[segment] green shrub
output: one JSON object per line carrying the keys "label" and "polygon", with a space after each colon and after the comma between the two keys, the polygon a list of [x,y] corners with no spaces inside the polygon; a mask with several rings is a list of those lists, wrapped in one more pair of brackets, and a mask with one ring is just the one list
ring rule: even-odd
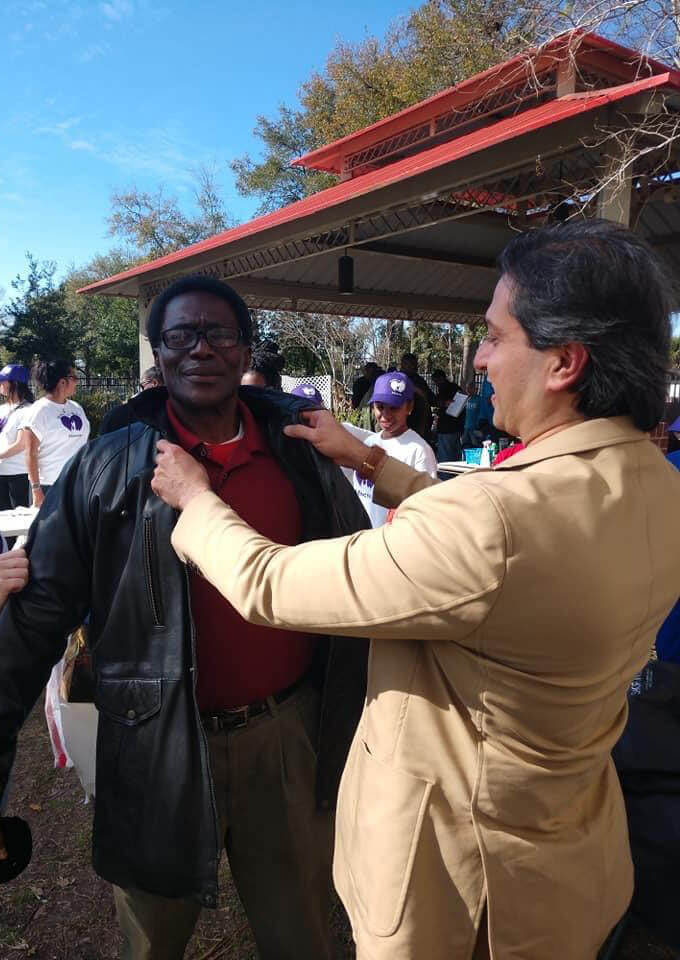
{"label": "green shrub", "polygon": [[90,423],[91,429],[90,438],[93,439],[98,435],[101,422],[106,413],[113,407],[120,403],[121,399],[118,393],[109,390],[101,389],[80,393],[74,398],[82,405]]}

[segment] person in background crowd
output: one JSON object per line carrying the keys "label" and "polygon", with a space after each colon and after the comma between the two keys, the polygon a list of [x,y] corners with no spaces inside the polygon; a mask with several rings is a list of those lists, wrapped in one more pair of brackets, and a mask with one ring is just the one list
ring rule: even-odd
{"label": "person in background crowd", "polygon": [[25,456],[26,436],[23,425],[34,399],[28,383],[29,373],[27,367],[17,364],[8,364],[0,370],[0,394],[6,401],[0,408],[0,418],[2,425],[0,436],[0,510],[5,510],[28,506],[30,502],[30,491]]}
{"label": "person in background crowd", "polygon": [[[374,416],[380,431],[372,433],[353,427],[349,422],[342,425],[347,430],[369,447],[380,447],[395,459],[435,478],[437,461],[433,450],[416,432],[408,427],[407,421],[412,410],[415,392],[409,378],[401,372],[384,373],[377,378],[373,386],[371,401]],[[363,477],[355,470],[350,475],[355,489],[374,527],[380,526],[388,521],[388,510],[373,499],[373,484],[370,479]]]}
{"label": "person in background crowd", "polygon": [[25,458],[34,506],[40,507],[48,490],[56,480],[66,462],[88,441],[90,425],[82,406],[72,399],[77,387],[77,376],[71,364],[65,360],[43,361],[37,364],[33,375],[46,394],[32,405],[24,421],[23,428],[26,435]]}
{"label": "person in background crowd", "polygon": [[377,377],[382,371],[378,364],[373,361],[367,361],[364,365],[362,374],[353,381],[352,388],[352,397],[351,401],[352,409],[358,409],[369,401],[366,398],[374,383]]}
{"label": "person in background crowd", "polygon": [[627,689],[648,658],[657,630],[677,596],[680,543],[680,478],[647,436],[664,412],[674,290],[657,257],[639,235],[612,223],[588,219],[528,230],[514,238],[499,257],[500,277],[486,315],[487,331],[473,362],[494,384],[494,424],[527,446],[494,470],[479,470],[441,484],[351,437],[325,410],[302,413],[308,425],[286,427],[286,436],[302,438],[374,483],[374,501],[397,508],[393,523],[349,537],[287,548],[264,539],[212,492],[205,470],[178,447],[160,441],[152,489],[182,513],[172,535],[176,552],[222,592],[247,620],[297,630],[334,629],[350,638],[368,630],[372,637],[367,703],[345,768],[338,807],[334,879],[352,922],[358,960],[593,960],[630,903],[633,880],[625,806],[611,753],[625,726]]}
{"label": "person in background crowd", "polygon": [[668,428],[668,460],[680,469],[680,417],[677,417]]}
{"label": "person in background crowd", "polygon": [[503,431],[499,431],[494,425],[492,403],[493,387],[485,373],[478,388],[475,379],[471,380],[467,388],[468,398],[465,409],[463,434],[461,440],[462,448],[475,447],[480,447],[485,439],[498,440]]}
{"label": "person in background crowd", "polygon": [[325,407],[323,398],[319,390],[310,383],[304,383],[296,386],[290,391],[291,395],[296,396],[316,404],[321,407]]}
{"label": "person in background crowd", "polygon": [[463,448],[482,445],[477,432],[477,425],[479,420],[480,402],[480,398],[474,378],[469,381],[466,387],[465,392],[469,395],[464,409],[463,432],[461,443]]}
{"label": "person in background crowd", "polygon": [[283,356],[262,345],[253,349],[248,370],[244,372],[240,382],[244,386],[252,386],[277,390],[281,390],[281,372],[283,365]]}
{"label": "person in background crowd", "polygon": [[[655,647],[658,658],[666,662],[680,663],[680,599],[679,599],[662,625],[657,635]],[[667,454],[667,459],[676,469],[680,471],[680,449],[675,449]],[[675,439],[680,431],[680,416],[669,425],[669,435]]]}
{"label": "person in background crowd", "polygon": [[402,356],[400,364],[400,371],[408,376],[414,388],[413,407],[408,423],[409,427],[419,434],[429,444],[432,440],[432,406],[436,401],[436,396],[425,380],[418,372],[418,362],[415,354],[409,352]]}
{"label": "person in background crowd", "polygon": [[146,328],[167,386],[143,391],[130,401],[132,420],[128,430],[100,437],[70,460],[32,525],[27,544],[32,573],[27,588],[12,598],[0,617],[0,796],[12,765],[17,733],[63,651],[67,634],[91,611],[88,634],[99,715],[93,858],[95,870],[113,884],[125,960],[181,960],[201,908],[217,906],[219,860],[224,848],[262,960],[331,960],[330,922],[333,813],[338,782],[365,695],[367,643],[337,646],[334,636],[279,631],[248,625],[198,571],[186,571],[169,544],[177,514],[150,490],[157,440],[169,436],[207,466],[215,490],[235,504],[263,534],[288,545],[368,527],[365,511],[334,465],[308,445],[288,441],[281,431],[309,404],[282,392],[238,387],[250,359],[252,324],[249,309],[233,288],[207,276],[186,276],[168,287],[153,303]]}
{"label": "person in background crowd", "polygon": [[[370,361],[365,364],[363,377],[359,378],[359,383],[353,391],[352,407],[358,411],[358,427],[367,432],[375,432],[376,424],[373,413],[373,409],[370,399],[375,381],[384,371],[377,363]],[[355,395],[357,399],[356,408],[354,404]],[[363,392],[359,395],[361,388]]]}
{"label": "person in background crowd", "polygon": [[163,385],[163,376],[160,367],[157,365],[153,365],[144,371],[140,379],[140,389],[143,390],[151,389]]}
{"label": "person in background crowd", "polygon": [[444,371],[439,368],[432,371],[432,381],[436,388],[437,423],[436,428],[437,443],[436,452],[438,462],[455,461],[460,460],[462,456],[461,441],[464,425],[465,414],[463,409],[459,415],[455,417],[450,415],[445,411],[458,392],[462,392],[457,384],[448,380]]}
{"label": "person in background crowd", "polygon": [[[99,428],[99,436],[103,435],[125,427],[131,422],[132,410],[128,401],[114,406],[104,415]],[[145,370],[140,379],[140,392],[163,385],[163,379],[161,370],[156,364]]]}

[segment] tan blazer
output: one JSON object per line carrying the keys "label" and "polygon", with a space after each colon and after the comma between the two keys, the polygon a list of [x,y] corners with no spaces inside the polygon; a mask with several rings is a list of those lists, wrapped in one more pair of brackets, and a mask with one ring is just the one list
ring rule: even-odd
{"label": "tan blazer", "polygon": [[483,906],[488,905],[490,950],[494,960],[591,960],[628,905],[633,887],[624,805],[610,753],[625,723],[627,686],[647,659],[658,627],[680,593],[680,475],[626,417],[580,423],[536,444],[499,466],[437,485],[396,461],[388,461],[376,485],[376,498],[389,507],[401,503],[392,524],[342,539],[281,548],[256,534],[210,492],[195,499],[181,517],[172,540],[181,557],[192,560],[247,619],[280,627],[372,637],[367,701],[343,777],[338,807],[334,877],[353,924],[359,958],[378,960],[466,960],[472,956]]}

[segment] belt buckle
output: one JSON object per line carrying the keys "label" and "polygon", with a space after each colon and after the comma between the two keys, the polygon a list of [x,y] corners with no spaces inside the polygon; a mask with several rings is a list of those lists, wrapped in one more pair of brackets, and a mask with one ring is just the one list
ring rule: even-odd
{"label": "belt buckle", "polygon": [[228,725],[229,729],[238,729],[247,726],[250,714],[250,705],[245,705],[245,706],[225,711],[225,714],[231,718]]}

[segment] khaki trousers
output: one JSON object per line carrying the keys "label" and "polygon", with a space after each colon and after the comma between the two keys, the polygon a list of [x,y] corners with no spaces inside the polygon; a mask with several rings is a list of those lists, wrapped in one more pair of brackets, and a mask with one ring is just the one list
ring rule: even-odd
{"label": "khaki trousers", "polygon": [[[317,811],[315,799],[316,759],[314,748],[319,719],[319,694],[306,685],[280,705],[270,701],[270,712],[260,715],[241,728],[208,734],[211,766],[219,817],[233,879],[249,920],[261,960],[331,960],[329,924],[333,819],[330,812]],[[181,960],[201,910],[199,904],[189,899],[168,899],[133,889],[114,888],[114,898],[123,940],[121,960]]]}

